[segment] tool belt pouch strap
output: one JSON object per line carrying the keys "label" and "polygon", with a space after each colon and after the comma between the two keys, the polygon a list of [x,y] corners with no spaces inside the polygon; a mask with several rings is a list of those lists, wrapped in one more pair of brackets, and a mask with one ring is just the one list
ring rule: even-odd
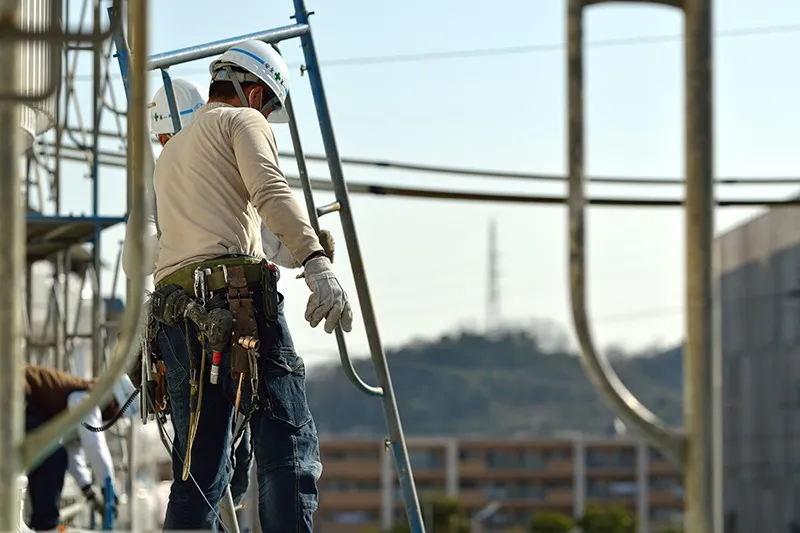
{"label": "tool belt pouch strap", "polygon": [[262,296],[264,313],[267,321],[272,322],[276,322],[278,318],[278,307],[279,303],[277,283],[279,279],[279,271],[275,265],[264,260],[261,265],[262,273]]}
{"label": "tool belt pouch strap", "polygon": [[249,290],[244,266],[240,265],[227,266],[227,286],[228,306],[233,318],[233,329],[231,355],[231,375],[236,381],[242,373],[249,377],[250,371],[250,362],[247,350],[238,344],[238,339],[242,337],[249,337],[258,338],[258,330],[252,301]]}

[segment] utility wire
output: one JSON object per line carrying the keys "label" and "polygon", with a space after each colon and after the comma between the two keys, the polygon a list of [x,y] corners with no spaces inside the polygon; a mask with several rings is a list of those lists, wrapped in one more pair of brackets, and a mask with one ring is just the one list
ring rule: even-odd
{"label": "utility wire", "polygon": [[[568,203],[568,195],[512,194],[461,191],[390,186],[379,184],[347,181],[349,194],[406,197],[404,198],[523,204],[539,204],[560,205]],[[684,205],[684,201],[681,197],[667,198],[620,197],[591,197],[586,199],[586,205],[613,207],[678,207]],[[800,196],[786,199],[716,199],[715,205],[721,207],[753,207],[776,206],[793,206],[800,205]],[[334,192],[333,185],[329,179],[319,179],[311,178],[310,183],[314,191]],[[290,187],[296,189],[302,188],[299,176],[286,175],[286,179]],[[125,168],[124,160],[100,160],[100,165],[107,165],[112,167]],[[62,151],[59,157],[63,160],[85,161],[85,157],[71,155]],[[41,155],[54,155],[47,152]]]}
{"label": "utility wire", "polygon": [[[325,68],[388,64],[406,62],[424,62],[442,60],[475,58],[491,56],[526,54],[560,51],[566,48],[567,42],[561,42],[461,50],[358,57],[334,59],[319,62]],[[756,27],[744,27],[714,32],[714,38],[720,39],[796,33],[800,33],[800,24],[787,24]],[[609,47],[618,47],[683,41],[683,34],[666,35],[594,40],[586,43],[586,47],[592,48]],[[186,70],[183,74],[208,74],[207,68]],[[83,81],[92,80],[92,75],[75,75],[75,81]],[[299,68],[301,64],[289,64],[290,68]],[[113,78],[120,78],[120,74],[115,74]]]}
{"label": "utility wire", "polygon": [[[375,167],[412,172],[437,173],[459,177],[472,177],[555,182],[567,184],[568,176],[551,174],[538,174],[498,170],[476,169],[364,158],[350,157],[342,157],[341,162],[346,165]],[[646,186],[653,185],[685,185],[685,180],[680,178],[628,177],[585,177],[586,181],[593,184]],[[800,177],[789,177],[774,177],[752,178],[726,177],[714,179],[716,185],[800,185]],[[125,154],[120,152],[101,151],[99,155],[104,158],[104,163],[114,166],[126,164]],[[327,162],[327,156],[316,154],[304,154],[306,161]],[[38,145],[54,150],[55,144],[49,141],[39,140]],[[291,152],[279,152],[279,156],[294,159],[295,155]],[[80,147],[62,146],[62,151],[77,151]],[[54,156],[53,152],[40,150],[40,155]],[[77,154],[69,153],[61,157],[75,156]],[[86,157],[78,155],[82,162]]]}
{"label": "utility wire", "polygon": [[[415,172],[438,173],[464,177],[480,177],[558,182],[563,183],[568,182],[568,177],[561,175],[536,174],[519,172],[464,168],[362,158],[342,157],[341,163],[356,166],[369,166]],[[602,184],[631,185],[684,185],[686,181],[682,178],[617,177],[586,177],[587,182]],[[726,177],[715,179],[715,184],[720,185],[800,185],[800,177],[774,177],[752,178]],[[304,154],[305,159],[310,161],[327,162],[327,157],[323,155],[314,155]],[[279,152],[280,157],[295,158],[294,154],[290,152]]]}

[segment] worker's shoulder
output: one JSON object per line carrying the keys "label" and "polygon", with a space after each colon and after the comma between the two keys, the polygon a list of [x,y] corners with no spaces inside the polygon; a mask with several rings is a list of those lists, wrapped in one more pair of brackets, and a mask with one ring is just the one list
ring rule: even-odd
{"label": "worker's shoulder", "polygon": [[268,126],[268,122],[262,113],[255,109],[248,107],[230,107],[217,109],[224,109],[230,118],[233,124],[237,124],[245,126],[251,125],[263,128],[263,127]]}

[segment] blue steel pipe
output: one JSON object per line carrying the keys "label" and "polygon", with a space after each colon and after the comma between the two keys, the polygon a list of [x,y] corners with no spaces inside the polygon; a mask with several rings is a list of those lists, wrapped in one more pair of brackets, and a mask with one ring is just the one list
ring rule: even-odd
{"label": "blue steel pipe", "polygon": [[222,54],[233,45],[249,40],[257,40],[269,43],[276,43],[293,38],[300,37],[308,33],[309,29],[308,25],[299,23],[274,29],[252,33],[240,36],[176,50],[155,55],[148,58],[147,69],[151,70],[163,69],[197,60],[208,58]]}
{"label": "blue steel pipe", "polygon": [[425,530],[405,440],[386,358],[377,326],[377,321],[372,302],[349,200],[348,192],[327,103],[318,60],[308,19],[309,15],[304,0],[294,0],[295,19],[298,24],[309,29],[301,37],[302,47],[335,195],[340,205],[340,216],[344,235],[369,344],[372,360],[379,384],[384,393],[381,398],[390,436],[391,446],[395,460],[397,474],[406,509],[411,533],[424,533]]}

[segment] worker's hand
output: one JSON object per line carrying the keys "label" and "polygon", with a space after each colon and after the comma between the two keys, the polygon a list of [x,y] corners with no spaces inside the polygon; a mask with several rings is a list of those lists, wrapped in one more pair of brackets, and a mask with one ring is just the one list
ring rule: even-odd
{"label": "worker's hand", "polygon": [[334,261],[335,247],[335,242],[332,234],[327,230],[321,230],[318,236],[320,244],[323,248],[325,255],[330,259],[331,263]]}
{"label": "worker's hand", "polygon": [[[91,485],[87,485],[82,491],[87,501],[92,507],[93,512],[100,514],[102,517],[105,513],[105,503],[103,497],[101,496],[100,491]],[[112,513],[115,518],[118,516],[118,499],[115,495],[112,505]]]}
{"label": "worker's hand", "polygon": [[102,497],[96,489],[92,485],[88,485],[82,489],[82,491],[88,503],[91,505],[93,512],[98,513],[102,516],[104,513],[104,505]]}
{"label": "worker's hand", "polygon": [[331,262],[328,257],[320,256],[310,260],[306,263],[302,277],[304,277],[307,285],[312,292],[308,302],[305,317],[312,327],[316,327],[325,317],[324,330],[330,334],[338,325],[346,332],[351,331],[353,317],[351,307],[346,294],[331,268]]}

